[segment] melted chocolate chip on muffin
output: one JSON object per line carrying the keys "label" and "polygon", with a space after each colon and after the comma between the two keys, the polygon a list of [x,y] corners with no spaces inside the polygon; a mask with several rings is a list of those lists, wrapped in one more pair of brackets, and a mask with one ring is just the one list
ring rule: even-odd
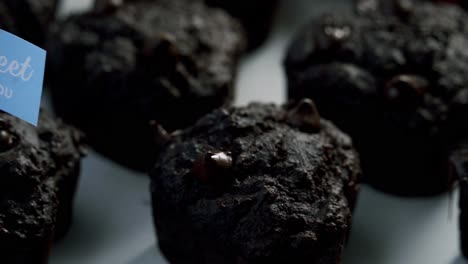
{"label": "melted chocolate chip on muffin", "polygon": [[171,263],[279,263],[341,263],[341,255],[351,224],[351,216],[358,192],[360,169],[359,160],[350,139],[327,120],[321,119],[314,103],[307,99],[285,109],[265,104],[252,104],[246,107],[217,110],[200,119],[195,126],[175,135],[165,144],[152,173],[152,184],[153,210],[160,248]]}

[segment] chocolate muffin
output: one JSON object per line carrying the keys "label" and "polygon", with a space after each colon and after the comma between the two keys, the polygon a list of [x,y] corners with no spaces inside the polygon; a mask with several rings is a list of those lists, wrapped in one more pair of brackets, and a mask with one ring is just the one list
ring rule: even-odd
{"label": "chocolate muffin", "polygon": [[448,174],[448,158],[453,148],[468,135],[467,124],[464,119],[468,111],[468,54],[466,50],[468,43],[468,16],[464,11],[454,5],[435,5],[425,2],[416,1],[406,12],[388,12],[393,15],[382,16],[379,10],[356,17],[350,17],[340,14],[328,14],[314,20],[302,30],[291,44],[284,63],[288,78],[288,93],[290,101],[311,98],[315,101],[323,116],[331,120],[352,137],[361,157],[365,181],[379,189],[393,194],[415,196],[433,195],[447,190],[452,182]]}
{"label": "chocolate muffin", "polygon": [[211,110],[230,102],[239,59],[245,46],[245,40],[240,24],[220,10],[207,7],[199,1],[192,2],[163,0],[156,1],[141,0],[126,3],[119,6],[107,5],[97,2],[95,10],[89,13],[72,16],[56,27],[51,34],[49,57],[49,72],[53,103],[57,113],[67,121],[82,129],[87,135],[91,144],[100,152],[114,160],[133,169],[145,170],[150,168],[156,151],[152,139],[149,121],[156,120],[170,131],[190,126],[200,117]]}
{"label": "chocolate muffin", "polygon": [[0,2],[0,28],[27,40],[37,45],[42,46],[44,42],[46,33],[50,24],[54,19],[58,4],[58,0],[4,0]]}
{"label": "chocolate muffin", "polygon": [[71,222],[73,198],[79,174],[80,160],[83,154],[82,139],[82,134],[76,130],[63,124],[61,121],[53,119],[45,113],[41,113],[38,127],[33,127],[25,122],[5,113],[0,113],[0,172],[2,176],[0,180],[0,252],[2,252],[2,263],[15,264],[47,263],[48,256],[53,240],[62,237],[68,229]]}
{"label": "chocolate muffin", "polygon": [[252,104],[246,107],[217,110],[200,119],[195,126],[169,137],[163,133],[157,139],[166,138],[166,143],[152,172],[152,196],[154,219],[161,250],[171,263],[250,263],[328,263],[341,263],[341,255],[351,223],[351,215],[357,196],[360,171],[359,160],[349,137],[341,132],[328,121],[321,119],[312,101],[306,99],[287,110],[266,104]]}
{"label": "chocolate muffin", "polygon": [[239,19],[246,30],[248,38],[249,49],[254,49],[261,45],[266,39],[270,33],[276,9],[278,4],[278,0],[259,0],[255,1],[239,0],[204,0],[210,5],[224,9],[233,16]]}

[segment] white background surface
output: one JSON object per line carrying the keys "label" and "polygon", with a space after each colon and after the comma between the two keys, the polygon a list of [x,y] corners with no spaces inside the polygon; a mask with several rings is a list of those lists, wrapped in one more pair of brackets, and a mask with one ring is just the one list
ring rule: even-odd
{"label": "white background surface", "polygon": [[[149,180],[145,175],[132,172],[118,166],[93,153],[84,161],[81,181],[76,202],[74,223],[68,236],[55,247],[50,264],[166,264],[157,249],[152,224],[149,189]],[[344,258],[344,264],[463,264],[467,263],[459,257],[457,220],[458,216],[456,195],[451,199],[448,195],[427,199],[402,199],[381,194],[368,187],[363,187],[354,219],[352,234]],[[285,49],[292,35],[310,18],[327,10],[345,10],[351,13],[351,4],[349,0],[282,0],[280,6],[273,33],[268,42],[260,49],[244,59],[239,76],[237,91],[236,105],[244,105],[251,101],[257,101],[283,103],[285,96],[285,79],[281,64]],[[63,13],[88,7],[93,0],[66,0],[62,8]]]}

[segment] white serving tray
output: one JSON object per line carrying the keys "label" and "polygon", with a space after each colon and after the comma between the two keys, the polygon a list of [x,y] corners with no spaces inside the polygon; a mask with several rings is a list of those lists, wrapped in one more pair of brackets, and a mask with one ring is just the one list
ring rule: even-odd
{"label": "white serving tray", "polygon": [[[125,169],[92,152],[84,161],[80,185],[76,199],[74,223],[67,238],[57,244],[52,253],[51,264],[167,264],[157,249],[152,222],[148,177]],[[426,199],[406,199],[393,197],[382,194],[368,187],[364,187],[359,200],[351,236],[344,258],[344,264],[459,264],[468,263],[461,259],[458,247],[458,219],[457,197],[455,193],[452,199],[447,195]],[[265,45],[244,59],[240,71],[237,88],[236,105],[244,105],[251,101],[283,103],[285,96],[285,78],[281,64],[286,47],[294,33],[311,18],[327,10],[346,10],[351,13],[351,0],[282,0],[273,33]],[[68,0],[63,2],[62,14],[85,9],[91,5],[92,0]]]}

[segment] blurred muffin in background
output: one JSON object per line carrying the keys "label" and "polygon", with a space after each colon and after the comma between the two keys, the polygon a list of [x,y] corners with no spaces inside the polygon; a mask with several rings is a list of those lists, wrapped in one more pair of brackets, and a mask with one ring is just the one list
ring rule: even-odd
{"label": "blurred muffin in background", "polygon": [[157,152],[157,146],[153,145],[152,131],[148,121],[155,120],[167,130],[171,131],[189,126],[206,113],[231,101],[238,63],[246,45],[244,33],[239,23],[221,10],[208,7],[201,1],[169,0],[142,0],[123,3],[112,1],[97,1],[94,10],[84,14],[72,15],[53,29],[49,41],[49,81],[55,111],[66,121],[82,129],[87,135],[92,146],[106,156],[128,167],[139,170],[149,169]]}

